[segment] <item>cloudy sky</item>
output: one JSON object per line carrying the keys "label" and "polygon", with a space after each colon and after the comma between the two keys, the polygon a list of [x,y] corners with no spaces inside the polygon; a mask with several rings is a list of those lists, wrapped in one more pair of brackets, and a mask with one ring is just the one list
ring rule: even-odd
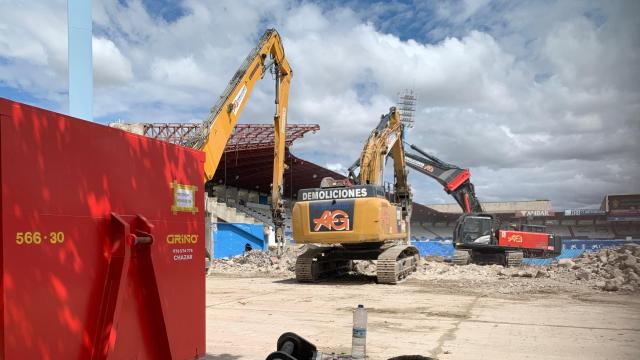
{"label": "cloudy sky", "polygon": [[[419,97],[415,124],[407,139],[446,161],[471,169],[478,196],[484,201],[551,199],[556,209],[598,206],[605,193],[640,193],[640,2],[636,1],[322,1],[93,0],[94,114],[96,121],[154,122],[201,121],[265,29],[275,26],[283,37],[286,54],[294,70],[288,121],[320,124],[322,130],[299,141],[293,148],[294,154],[339,171],[353,162],[370,130],[376,125],[380,115],[396,102],[399,90],[413,87]],[[63,112],[68,111],[66,0],[0,0],[0,96]],[[242,123],[268,123],[273,115],[273,82],[269,78],[258,84],[241,118]],[[416,199],[423,203],[449,203],[453,200],[433,181],[418,174],[410,175]]]}

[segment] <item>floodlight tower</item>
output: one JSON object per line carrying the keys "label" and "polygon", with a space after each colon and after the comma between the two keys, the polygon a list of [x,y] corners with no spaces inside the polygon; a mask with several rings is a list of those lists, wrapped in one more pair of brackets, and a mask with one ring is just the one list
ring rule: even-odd
{"label": "floodlight tower", "polygon": [[413,89],[405,89],[398,93],[398,109],[400,114],[400,118],[407,128],[412,128],[414,123],[414,114],[416,110],[417,95]]}

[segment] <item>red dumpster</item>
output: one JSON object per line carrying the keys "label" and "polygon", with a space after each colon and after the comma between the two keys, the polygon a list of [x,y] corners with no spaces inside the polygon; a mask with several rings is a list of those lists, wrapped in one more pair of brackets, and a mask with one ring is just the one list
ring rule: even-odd
{"label": "red dumpster", "polygon": [[1,230],[0,265],[2,269],[0,307],[0,359],[193,359],[205,356],[204,281],[203,153],[0,98],[0,126]]}

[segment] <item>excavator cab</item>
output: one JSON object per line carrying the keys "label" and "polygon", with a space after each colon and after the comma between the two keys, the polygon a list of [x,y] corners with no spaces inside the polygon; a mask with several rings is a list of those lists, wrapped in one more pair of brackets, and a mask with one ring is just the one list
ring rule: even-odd
{"label": "excavator cab", "polygon": [[492,216],[483,214],[473,215],[464,214],[457,223],[454,233],[454,243],[459,245],[466,244],[491,245],[495,243],[495,220]]}

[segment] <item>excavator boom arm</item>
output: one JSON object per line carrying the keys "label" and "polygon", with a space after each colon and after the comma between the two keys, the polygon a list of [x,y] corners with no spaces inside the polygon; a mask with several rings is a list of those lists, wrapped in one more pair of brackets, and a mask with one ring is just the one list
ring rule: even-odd
{"label": "excavator boom arm", "polygon": [[371,133],[364,146],[359,159],[349,170],[353,173],[358,166],[360,170],[355,182],[362,184],[369,184],[382,185],[383,179],[383,172],[387,155],[392,154],[400,155],[404,152],[398,153],[398,151],[392,152],[392,150],[397,143],[401,143],[401,138],[403,129],[399,114],[395,108],[391,108],[389,113],[382,116],[378,125]]}
{"label": "excavator boom arm", "polygon": [[272,72],[275,77],[275,100],[276,108],[274,116],[274,159],[272,189],[272,205],[273,219],[276,230],[276,241],[282,241],[284,222],[284,207],[282,197],[285,149],[285,139],[288,99],[292,70],[285,56],[281,38],[275,29],[269,29],[262,36],[256,47],[251,51],[233,77],[222,95],[203,124],[201,132],[191,146],[206,153],[204,171],[207,182],[213,178],[228,140],[257,81],[263,78],[267,72]]}
{"label": "excavator boom arm", "polygon": [[411,148],[421,154],[406,153],[406,160],[407,166],[419,172],[432,178],[442,185],[447,193],[452,195],[465,213],[472,213],[483,212],[482,206],[476,196],[474,187],[470,180],[471,175],[468,169],[463,169],[454,165],[446,163],[431,155],[414,145],[410,145]]}
{"label": "excavator boom arm", "polygon": [[[392,107],[389,113],[382,116],[380,122],[370,135],[366,142],[360,157],[349,169],[349,176],[356,184],[367,184],[382,185],[383,181],[383,172],[387,155],[394,159],[394,187],[395,195],[402,206],[404,219],[408,219],[411,211],[411,193],[407,175],[405,154],[402,139],[404,130],[399,113],[395,107]],[[359,167],[360,171],[358,176],[355,175],[355,170]]]}

